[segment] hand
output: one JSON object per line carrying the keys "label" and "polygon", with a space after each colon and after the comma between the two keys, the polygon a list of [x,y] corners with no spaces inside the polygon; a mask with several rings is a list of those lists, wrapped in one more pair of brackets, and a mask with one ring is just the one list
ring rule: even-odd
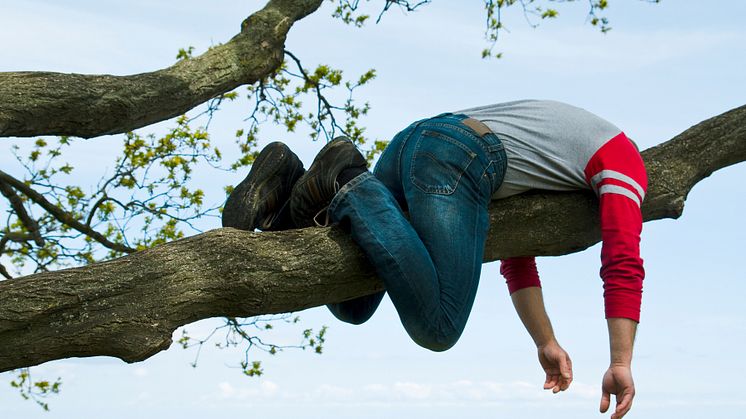
{"label": "hand", "polygon": [[546,379],[543,388],[547,390],[551,389],[554,394],[566,390],[570,385],[572,381],[572,363],[569,356],[559,345],[556,341],[552,340],[548,344],[538,347],[538,353],[539,361],[546,374]]}
{"label": "hand", "polygon": [[635,393],[635,389],[630,367],[622,365],[612,365],[606,372],[602,381],[602,396],[600,404],[600,412],[605,413],[609,408],[611,401],[611,394],[616,395],[616,408],[610,419],[621,419],[630,410]]}

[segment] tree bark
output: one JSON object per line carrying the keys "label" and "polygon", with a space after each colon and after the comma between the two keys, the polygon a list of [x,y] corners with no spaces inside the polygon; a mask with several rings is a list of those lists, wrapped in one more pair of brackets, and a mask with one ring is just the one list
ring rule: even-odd
{"label": "tree bark", "polygon": [[270,0],[263,9],[253,14],[242,23],[240,33],[224,44],[210,49],[200,56],[183,60],[170,67],[152,72],[126,76],[69,74],[46,72],[12,72],[0,73],[0,136],[16,136],[61,135],[87,138],[129,131],[180,115],[211,98],[230,91],[241,85],[253,83],[271,74],[282,63],[284,44],[287,33],[294,22],[308,15],[320,7],[322,0]]}
{"label": "tree bark", "polygon": [[[110,261],[77,268],[32,275],[0,283],[0,371],[35,365],[49,360],[80,356],[109,355],[131,362],[141,361],[170,346],[173,331],[180,326],[200,319],[217,316],[241,317],[295,311],[365,295],[383,289],[361,251],[344,232],[335,227],[302,229],[271,233],[257,233],[228,229],[219,229]],[[531,193],[493,202],[490,210],[491,228],[485,253],[485,262],[520,255],[561,255],[585,249],[600,240],[596,200],[590,193]],[[649,189],[642,210],[645,221],[680,216],[688,193],[695,184],[718,169],[746,160],[746,105],[696,125],[671,140],[642,153],[649,173]]]}

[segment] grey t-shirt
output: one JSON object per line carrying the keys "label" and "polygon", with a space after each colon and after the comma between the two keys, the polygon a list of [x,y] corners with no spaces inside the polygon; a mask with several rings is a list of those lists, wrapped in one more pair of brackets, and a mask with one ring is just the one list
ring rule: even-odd
{"label": "grey t-shirt", "polygon": [[609,122],[583,109],[560,102],[544,100],[521,100],[467,109],[457,112],[479,120],[487,125],[503,142],[509,160],[503,184],[492,198],[503,198],[534,189],[554,190],[558,191],[584,189],[590,188],[585,178],[584,169],[596,151],[608,141],[619,134],[621,130]]}

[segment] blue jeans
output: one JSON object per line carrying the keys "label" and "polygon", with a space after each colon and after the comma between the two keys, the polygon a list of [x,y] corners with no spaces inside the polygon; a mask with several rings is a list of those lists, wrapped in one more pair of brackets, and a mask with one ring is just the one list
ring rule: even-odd
{"label": "blue jeans", "polygon": [[[348,227],[352,237],[365,253],[381,278],[407,332],[417,344],[435,351],[443,351],[453,346],[462,333],[472,307],[478,285],[485,243],[489,226],[488,207],[491,197],[501,184],[506,166],[505,152],[499,139],[492,132],[480,136],[460,122],[465,115],[442,114],[436,117],[416,122],[395,136],[380,158],[373,174],[367,172],[358,176],[342,187],[328,208],[331,220]],[[367,320],[377,308],[383,296],[382,292],[329,306],[333,314],[342,321],[359,324]],[[403,212],[408,210],[409,220]]]}

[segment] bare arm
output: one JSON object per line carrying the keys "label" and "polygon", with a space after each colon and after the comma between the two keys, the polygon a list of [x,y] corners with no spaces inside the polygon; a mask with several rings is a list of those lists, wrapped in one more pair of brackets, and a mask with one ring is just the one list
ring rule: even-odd
{"label": "bare arm", "polygon": [[600,410],[604,414],[608,409],[611,402],[611,394],[616,394],[616,407],[611,419],[621,419],[630,410],[635,393],[635,389],[631,371],[631,366],[633,347],[637,324],[634,320],[623,318],[607,318],[610,346],[610,365],[603,378],[602,385],[602,394]]}
{"label": "bare arm", "polygon": [[550,389],[555,393],[566,390],[572,382],[572,363],[569,356],[560,346],[556,340],[551,324],[544,307],[542,291],[540,287],[526,287],[511,293],[513,304],[522,322],[536,344],[540,363],[546,374],[544,389]]}
{"label": "bare arm", "polygon": [[529,287],[518,290],[511,295],[512,301],[518,315],[537,347],[544,346],[549,342],[555,339],[554,332],[544,306],[542,291],[540,287]]}

